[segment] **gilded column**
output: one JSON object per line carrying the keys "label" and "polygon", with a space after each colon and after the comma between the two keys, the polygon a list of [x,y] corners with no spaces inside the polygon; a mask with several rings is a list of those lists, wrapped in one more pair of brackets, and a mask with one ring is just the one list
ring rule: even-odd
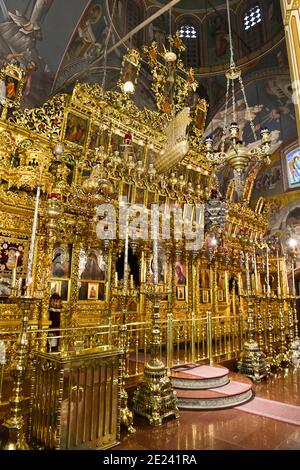
{"label": "gilded column", "polygon": [[80,241],[81,238],[79,234],[77,234],[73,245],[72,254],[72,267],[70,300],[70,318],[68,324],[70,321],[70,325],[74,326],[77,321],[76,315],[77,311],[76,310],[78,299],[78,295],[79,289],[78,284],[79,270],[80,252],[82,247],[82,243]]}
{"label": "gilded column", "polygon": [[300,0],[281,0],[281,6],[284,25],[290,70],[291,78],[293,86],[293,101],[295,105],[296,118],[298,131],[298,136],[300,136]]}
{"label": "gilded column", "polygon": [[142,292],[146,283],[147,279],[146,276],[147,272],[146,259],[146,253],[143,247],[141,254],[140,255],[140,283],[139,310],[139,321],[144,321],[145,311],[145,296]]}
{"label": "gilded column", "polygon": [[[54,246],[56,239],[56,235],[52,225],[52,221],[50,221],[48,227],[46,234],[46,242],[44,246],[44,254],[42,264],[44,273],[42,278],[43,288],[43,296],[41,305],[41,309],[40,328],[45,330],[52,327],[49,320],[49,302],[51,294],[51,284],[50,280],[51,276],[52,260]],[[47,332],[41,334],[42,336],[41,343],[39,347],[41,351],[46,351],[47,339]]]}

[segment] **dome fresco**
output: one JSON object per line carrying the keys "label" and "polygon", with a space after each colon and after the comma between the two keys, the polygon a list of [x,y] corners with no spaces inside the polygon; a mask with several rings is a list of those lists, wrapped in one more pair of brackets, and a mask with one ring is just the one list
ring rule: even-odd
{"label": "dome fresco", "polygon": [[[27,106],[37,105],[52,93],[63,90],[78,79],[88,81],[97,77],[100,83],[104,64],[104,46],[111,47],[130,30],[166,3],[167,1],[156,2],[139,0],[119,0],[113,1],[91,0],[0,0],[0,60],[16,60],[25,66],[27,86],[22,105]],[[197,34],[197,39],[190,39],[185,57],[187,65],[194,66],[200,76],[223,74],[229,60],[229,48],[227,20],[225,2],[217,0],[205,0],[197,2],[190,0],[182,0],[172,11],[172,25],[173,31],[185,25],[194,27]],[[283,32],[280,11],[276,6],[278,0],[240,1],[230,0],[236,59],[245,62],[249,56],[257,58],[266,53],[283,37]],[[155,40],[160,44],[164,44],[169,33],[169,14],[166,13],[132,38],[131,45],[140,46]],[[257,34],[248,37],[243,26],[243,12],[255,4],[260,4],[262,11],[262,22],[257,27]],[[119,67],[125,48],[121,46],[108,56],[107,65],[109,69],[114,70]],[[199,9],[194,10],[195,3]]]}
{"label": "dome fresco", "polygon": [[[182,11],[188,10],[199,11],[206,10],[210,7],[212,6],[217,7],[222,6],[226,7],[226,2],[223,0],[181,0],[174,8],[174,9]],[[157,4],[164,5],[168,4],[169,0],[160,0],[156,2],[155,2]],[[240,3],[240,0],[231,0],[230,4],[233,5]],[[150,4],[154,3],[150,0],[145,2]],[[245,0],[244,1],[244,3],[248,3]]]}
{"label": "dome fresco", "polygon": [[[71,90],[77,80],[92,83],[97,82],[106,88],[116,89],[122,57],[126,49],[122,44],[105,57],[105,51],[109,50],[123,37],[137,25],[167,3],[167,1],[156,2],[139,0],[63,0],[0,0],[0,60],[5,61],[15,61],[21,63],[26,70],[25,89],[22,100],[23,107],[30,107],[38,105],[53,94]],[[270,127],[277,148],[286,139],[291,139],[297,134],[289,85],[290,80],[281,14],[277,0],[237,1],[231,0],[230,4],[234,47],[236,61],[241,67],[256,128],[265,125]],[[220,131],[226,91],[225,72],[229,65],[229,42],[226,5],[225,1],[205,0],[198,2],[183,0],[172,10],[172,31],[179,30],[186,31],[186,27],[193,27],[193,37],[184,38],[187,48],[183,58],[187,66],[194,66],[200,87],[200,94],[209,100],[208,133],[213,133],[217,139]],[[161,51],[170,32],[170,15],[166,12],[133,37],[126,45],[138,47],[156,40]],[[135,97],[136,104],[153,108],[154,104],[149,87],[149,78],[146,70],[142,70]],[[261,12],[258,24],[250,28],[249,37],[245,24],[245,14],[258,5]],[[249,145],[253,139],[246,119],[243,127],[243,137]],[[241,95],[237,94],[237,104],[241,103]],[[241,109],[241,117],[246,113]]]}

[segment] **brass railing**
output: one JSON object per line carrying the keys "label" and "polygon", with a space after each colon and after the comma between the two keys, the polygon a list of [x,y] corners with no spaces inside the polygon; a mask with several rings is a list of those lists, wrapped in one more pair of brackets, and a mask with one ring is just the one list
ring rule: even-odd
{"label": "brass railing", "polygon": [[[214,316],[208,311],[204,316],[181,319],[173,319],[171,315],[167,320],[160,320],[161,334],[160,358],[170,370],[173,367],[193,362],[197,363],[204,362],[211,363],[236,357],[241,349],[246,331],[246,324],[242,317],[221,315]],[[69,328],[41,329],[28,327],[28,339],[29,349],[28,367],[30,368],[35,351],[45,352],[51,350],[50,343],[57,339],[59,343],[59,351],[66,351],[78,348],[88,348],[105,345],[119,347],[119,324],[109,324],[98,326],[85,326]],[[151,326],[150,321],[128,323],[126,331],[126,377],[133,377],[142,374],[144,363],[150,358],[150,336]],[[6,364],[9,369],[18,333],[3,330],[0,334],[0,339],[4,342],[6,350]]]}

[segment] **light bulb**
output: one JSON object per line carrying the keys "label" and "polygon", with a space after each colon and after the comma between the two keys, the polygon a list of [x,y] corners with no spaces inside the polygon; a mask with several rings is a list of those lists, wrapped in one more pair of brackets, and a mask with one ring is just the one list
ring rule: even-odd
{"label": "light bulb", "polygon": [[293,238],[291,238],[288,240],[288,244],[290,248],[296,248],[297,244],[297,240]]}
{"label": "light bulb", "polygon": [[165,61],[168,63],[172,63],[176,61],[177,60],[177,56],[174,52],[170,51],[167,51],[164,56]]}
{"label": "light bulb", "polygon": [[218,243],[216,238],[214,236],[211,240],[211,244],[213,247],[217,246]]}
{"label": "light bulb", "polygon": [[133,94],[135,90],[135,87],[132,81],[126,81],[123,86],[123,91],[126,93]]}
{"label": "light bulb", "polygon": [[62,143],[61,142],[57,142],[55,145],[54,150],[53,150],[55,155],[58,156],[62,155],[64,152],[64,147]]}

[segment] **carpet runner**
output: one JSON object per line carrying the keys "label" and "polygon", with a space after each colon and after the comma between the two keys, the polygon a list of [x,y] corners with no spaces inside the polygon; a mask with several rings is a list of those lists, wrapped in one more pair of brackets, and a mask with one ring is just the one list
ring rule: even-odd
{"label": "carpet runner", "polygon": [[228,374],[229,370],[225,368],[221,367],[206,366],[204,365],[188,369],[181,367],[183,368],[175,368],[176,372],[180,372],[187,375],[200,377],[201,378],[214,378],[221,377]]}
{"label": "carpet runner", "polygon": [[236,409],[252,414],[258,415],[263,417],[270,418],[290,424],[300,426],[300,407],[271,400],[258,397],[254,397],[251,401],[243,405],[238,406]]}

